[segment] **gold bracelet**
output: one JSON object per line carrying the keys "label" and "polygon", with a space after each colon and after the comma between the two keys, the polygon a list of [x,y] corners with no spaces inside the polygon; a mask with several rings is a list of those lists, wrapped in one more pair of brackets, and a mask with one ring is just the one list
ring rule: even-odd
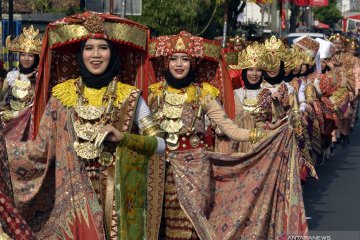
{"label": "gold bracelet", "polygon": [[4,231],[0,236],[0,240],[11,240],[11,239]]}
{"label": "gold bracelet", "polygon": [[249,139],[251,143],[254,143],[256,138],[256,133],[257,129],[255,128],[251,129],[250,130],[249,135]]}
{"label": "gold bracelet", "polygon": [[265,133],[264,129],[260,128],[252,128],[254,129],[250,129],[249,138],[252,144],[253,144],[264,138],[266,135],[266,131]]}
{"label": "gold bracelet", "polygon": [[159,125],[156,125],[149,127],[141,131],[141,135],[146,136],[162,136],[163,131],[161,131],[160,127],[159,129]]}

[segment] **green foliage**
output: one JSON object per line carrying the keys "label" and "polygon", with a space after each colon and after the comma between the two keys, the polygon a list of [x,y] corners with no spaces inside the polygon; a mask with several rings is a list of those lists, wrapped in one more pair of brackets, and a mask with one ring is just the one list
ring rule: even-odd
{"label": "green foliage", "polygon": [[323,7],[315,8],[314,12],[315,14],[315,18],[324,23],[327,24],[333,28],[336,24],[338,21],[342,19],[342,16],[340,10],[336,8],[336,3],[334,0],[330,0],[329,3],[330,4],[326,7]]}
{"label": "green foliage", "polygon": [[244,36],[252,37],[257,36],[258,36],[261,31],[261,24],[258,22],[249,20],[245,22],[244,22],[241,27],[242,28],[237,31],[237,35]]}
{"label": "green foliage", "polygon": [[27,3],[29,4],[32,11],[37,12],[43,13],[44,12],[48,12],[49,8],[50,10],[52,6],[52,4],[51,0],[31,0]]}
{"label": "green foliage", "polygon": [[[200,0],[180,1],[158,0],[143,0],[142,11],[142,16],[133,16],[128,17],[151,28],[155,34],[160,35],[176,34],[183,30],[190,32],[193,34],[197,34],[201,33],[201,36],[211,38],[215,36],[222,35],[222,31],[224,20],[224,0]],[[229,28],[231,32],[231,9],[238,5],[240,0],[229,0]]]}

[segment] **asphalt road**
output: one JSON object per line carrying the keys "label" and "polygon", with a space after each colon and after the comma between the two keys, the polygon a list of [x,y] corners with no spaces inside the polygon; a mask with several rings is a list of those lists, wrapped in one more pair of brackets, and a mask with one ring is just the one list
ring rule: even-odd
{"label": "asphalt road", "polygon": [[310,179],[305,183],[303,196],[305,204],[306,214],[308,218],[308,225],[311,236],[320,236],[328,238],[320,238],[318,239],[360,240],[360,125],[358,121],[353,132],[351,132],[349,145],[338,145],[332,158],[321,166],[317,167],[317,172],[320,180]]}

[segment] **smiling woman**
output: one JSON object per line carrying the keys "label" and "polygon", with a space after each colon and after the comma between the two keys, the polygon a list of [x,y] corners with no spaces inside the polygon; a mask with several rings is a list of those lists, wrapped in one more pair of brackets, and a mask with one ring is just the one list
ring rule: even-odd
{"label": "smiling woman", "polygon": [[[95,75],[99,75],[105,72],[109,65],[111,55],[110,50],[109,44],[106,40],[100,39],[89,39],[84,43],[84,47],[82,49],[82,59],[86,67],[91,74]],[[112,58],[115,59],[115,57]]]}
{"label": "smiling woman", "polygon": [[[126,61],[125,57],[130,55],[136,59],[145,59],[148,29],[144,26],[112,15],[86,12],[63,19],[50,25],[45,35],[50,37],[45,39],[47,48],[43,56],[47,56],[51,50],[53,59],[43,59],[38,83],[42,86],[54,86],[50,91],[51,95],[40,123],[36,138],[20,149],[27,149],[16,155],[18,165],[14,166],[17,181],[14,192],[22,211],[33,225],[38,239],[123,239],[123,235],[130,239],[143,239],[148,229],[146,223],[147,219],[156,226],[153,215],[148,215],[148,211],[156,211],[148,206],[147,187],[158,188],[157,182],[148,182],[148,178],[153,179],[161,175],[154,166],[156,158],[152,158],[153,153],[162,153],[165,149],[163,139],[156,136],[159,132],[159,126],[153,123],[148,106],[140,95],[140,91],[133,86],[123,82],[126,78],[121,74],[132,67],[131,76],[136,76],[143,62],[127,62],[123,66],[120,61]],[[57,74],[52,78],[44,78],[49,71],[50,75],[58,69],[66,69],[67,73],[77,73],[76,77],[67,77],[60,82],[49,82],[61,79]],[[61,60],[77,59],[65,67],[47,68],[56,56],[64,56]],[[46,88],[39,87],[37,100],[47,99],[45,94],[38,94]],[[26,164],[27,174],[20,175],[18,169],[23,169]],[[43,212],[43,222],[39,223],[38,212]],[[64,32],[71,32],[68,38],[64,40]],[[161,160],[155,163],[161,169]],[[116,33],[129,31],[129,35]],[[154,233],[156,239],[156,229]]]}

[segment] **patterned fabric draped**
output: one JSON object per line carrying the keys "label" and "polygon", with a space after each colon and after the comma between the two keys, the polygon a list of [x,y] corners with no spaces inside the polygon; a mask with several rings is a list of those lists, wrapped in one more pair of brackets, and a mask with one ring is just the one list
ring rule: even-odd
{"label": "patterned fabric draped", "polygon": [[26,222],[15,207],[12,197],[13,197],[12,186],[10,175],[9,162],[8,164],[7,154],[3,132],[3,129],[1,119],[0,120],[0,177],[0,222],[3,229],[8,235],[14,239],[22,239],[31,240],[35,239],[32,232],[30,228]]}
{"label": "patterned fabric draped", "polygon": [[[46,111],[42,119],[39,133],[35,141],[29,141],[27,145],[23,142],[14,142],[10,153],[14,161],[11,167],[15,177],[13,186],[17,204],[21,212],[28,221],[39,239],[105,239],[104,211],[102,206],[106,201],[100,201],[101,197],[96,193],[86,170],[84,162],[78,158],[72,145],[76,137],[71,118],[74,109],[64,107],[56,98],[50,98]],[[128,136],[127,140],[122,143],[133,150],[126,150],[124,146],[120,145],[117,154],[117,162],[115,168],[116,175],[114,188],[116,203],[115,218],[122,219],[116,221],[117,225],[115,230],[111,228],[111,239],[139,239],[146,235],[156,239],[161,213],[155,203],[162,203],[157,196],[161,187],[161,174],[158,170],[161,166],[161,162],[145,153],[153,152],[156,147],[156,140],[136,139]],[[150,214],[145,213],[145,205],[151,201],[152,205],[147,205],[146,209]],[[113,236],[113,232],[119,233],[120,229],[122,234]],[[149,193],[147,182],[153,191]],[[125,114],[119,114],[123,119]],[[149,228],[155,229],[150,233]],[[130,110],[127,114],[133,114]],[[134,148],[139,144],[140,148]],[[119,167],[122,171],[116,171]],[[138,223],[136,228],[134,221]],[[100,171],[106,172],[104,168]],[[114,219],[110,219],[111,224]]]}
{"label": "patterned fabric draped", "polygon": [[305,215],[300,181],[298,160],[296,155],[298,143],[295,138],[295,130],[286,123],[264,140],[255,145],[253,152],[246,154],[239,153],[230,155],[211,152],[206,152],[202,149],[192,152],[177,154],[170,154],[169,158],[173,167],[173,172],[179,199],[181,205],[192,222],[201,239],[222,239],[226,240],[249,239],[284,239],[288,236],[295,235],[306,235],[308,230]]}
{"label": "patterned fabric draped", "polygon": [[[34,116],[31,132],[31,138],[35,138],[39,128],[40,120],[50,97],[50,93],[53,86],[66,80],[79,77],[79,70],[77,60],[77,53],[84,36],[77,38],[75,35],[82,33],[75,31],[61,37],[68,38],[57,44],[49,45],[52,43],[49,34],[56,32],[57,28],[63,24],[77,24],[80,18],[89,15],[90,11],[81,14],[67,17],[49,24],[43,38],[42,52],[40,58],[39,69],[36,85],[36,91],[34,99],[33,118]],[[149,67],[146,49],[150,34],[149,30],[147,27],[127,19],[108,14],[99,14],[107,21],[117,23],[121,23],[125,29],[124,32],[116,31],[111,32],[125,38],[131,38],[126,41],[121,41],[118,39],[111,39],[114,41],[120,56],[120,76],[121,82],[136,86],[140,89],[147,89],[149,82]],[[141,32],[145,36],[139,36],[134,38],[134,32],[129,29]],[[144,46],[140,47],[133,43],[138,41],[139,39],[144,42]],[[145,100],[147,97],[147,91],[143,95]]]}

